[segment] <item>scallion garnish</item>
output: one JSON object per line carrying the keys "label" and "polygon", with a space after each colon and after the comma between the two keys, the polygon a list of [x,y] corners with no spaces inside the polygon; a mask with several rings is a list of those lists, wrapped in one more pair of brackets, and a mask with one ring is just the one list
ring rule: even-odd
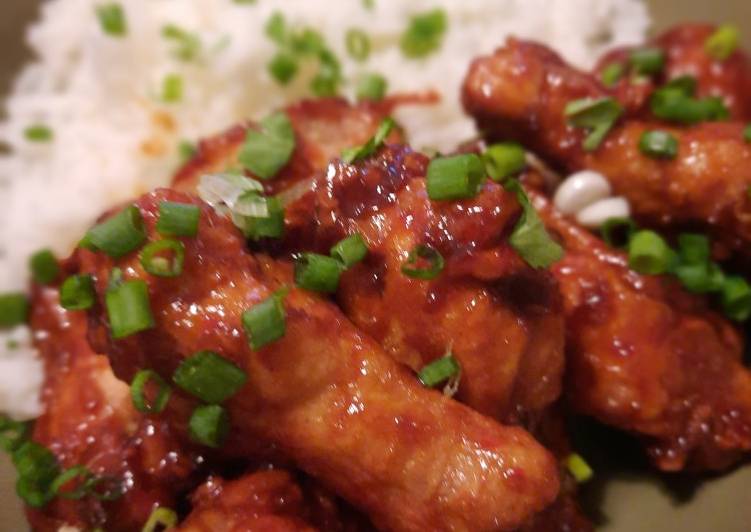
{"label": "scallion garnish", "polygon": [[435,157],[429,164],[427,169],[426,186],[429,198],[433,200],[451,200],[471,198],[477,195],[481,188],[485,175],[485,166],[478,155],[470,153],[444,157]]}
{"label": "scallion garnish", "polygon": [[482,159],[485,165],[486,170],[491,179],[497,182],[501,182],[510,177],[522,171],[526,165],[526,158],[525,151],[520,144],[510,142],[490,145],[482,155]]}
{"label": "scallion garnish", "polygon": [[105,304],[113,339],[120,339],[153,327],[155,323],[150,305],[147,283],[142,280],[128,280],[108,289],[105,295]]}
{"label": "scallion garnish", "polygon": [[602,70],[601,75],[601,80],[603,84],[607,87],[613,87],[622,77],[625,72],[624,64],[616,62],[608,65]]}
{"label": "scallion garnish", "polygon": [[49,488],[60,472],[57,460],[50,450],[32,441],[26,441],[13,452],[12,459],[18,473],[18,479],[16,485],[17,494],[23,499],[25,503],[34,508],[40,508],[54,498],[54,493]]}
{"label": "scallion garnish", "polygon": [[655,91],[650,98],[650,106],[654,115],[665,120],[686,124],[692,124],[704,121],[722,120],[728,118],[729,113],[721,98],[715,97],[710,97],[699,99],[694,98],[686,93],[685,88],[678,88],[667,86]]}
{"label": "scallion garnish", "polygon": [[744,128],[743,133],[743,137],[746,142],[751,143],[751,124],[749,124]]}
{"label": "scallion garnish", "polygon": [[178,517],[175,511],[164,507],[157,507],[152,511],[141,532],[160,532],[173,528],[177,523]]}
{"label": "scallion garnish", "polygon": [[140,247],[146,239],[146,235],[140,210],[136,206],[132,205],[89,230],[84,238],[87,247],[91,246],[114,258],[122,257]]}
{"label": "scallion garnish", "polygon": [[50,142],[53,138],[53,131],[48,126],[41,124],[34,124],[24,128],[24,137],[31,142]]}
{"label": "scallion garnish", "polygon": [[640,273],[655,275],[665,273],[669,269],[674,256],[673,252],[661,236],[654,232],[649,230],[641,230],[634,234],[629,243],[628,254],[629,264],[630,268]]}
{"label": "scallion garnish", "polygon": [[514,193],[522,208],[522,214],[512,232],[509,239],[510,244],[528,264],[534,268],[546,268],[561,259],[563,255],[563,249],[556,241],[551,238],[538,214],[518,180],[509,179],[503,185],[506,190]]}
{"label": "scallion garnish", "polygon": [[286,319],[284,307],[282,301],[284,296],[281,292],[276,292],[264,300],[243,312],[242,319],[243,326],[249,339],[250,346],[256,350],[283,337],[286,332]]}
{"label": "scallion garnish", "polygon": [[634,50],[629,54],[629,63],[636,74],[641,75],[651,75],[659,73],[663,69],[665,61],[665,55],[664,51],[658,48],[647,47]]}
{"label": "scallion garnish", "polygon": [[727,316],[736,321],[744,321],[751,316],[751,287],[747,281],[742,277],[738,276],[727,276],[724,281],[721,293],[721,299],[724,311]]}
{"label": "scallion garnish", "polygon": [[69,276],[63,283],[60,290],[60,303],[62,307],[68,310],[85,310],[89,308],[94,304],[95,298],[95,291],[93,279],[91,275],[84,274]]}
{"label": "scallion garnish", "polygon": [[639,142],[639,149],[646,155],[653,158],[664,159],[672,159],[677,155],[678,149],[678,141],[672,134],[666,131],[658,130],[652,130],[650,131],[645,131],[642,135]]}
{"label": "scallion garnish", "polygon": [[357,61],[361,62],[366,60],[370,53],[370,40],[367,34],[363,30],[356,28],[351,28],[346,32],[345,39],[346,48],[350,56]]}
{"label": "scallion garnish", "polygon": [[737,48],[739,43],[740,38],[738,30],[734,26],[728,25],[722,25],[705,41],[705,49],[708,54],[716,60],[723,61],[729,58]]}
{"label": "scallion garnish", "polygon": [[177,277],[182,273],[185,253],[185,246],[181,241],[167,238],[161,240],[149,243],[142,250],[140,256],[140,262],[145,271],[152,275],[162,277]]}
{"label": "scallion garnish", "polygon": [[709,238],[703,234],[687,233],[681,233],[678,238],[679,254],[682,262],[690,264],[706,263],[710,258],[710,245]]}
{"label": "scallion garnish", "polygon": [[604,97],[599,99],[585,98],[569,102],[565,107],[564,114],[572,125],[590,130],[582,145],[586,151],[593,151],[597,149],[623,112],[621,105],[613,97]]}
{"label": "scallion garnish", "polygon": [[[78,500],[88,495],[95,478],[93,474],[89,469],[82,465],[76,465],[64,471],[57,476],[50,486],[51,493],[63,499]],[[77,488],[64,490],[65,487],[74,481],[78,486]]]}
{"label": "scallion garnish", "polygon": [[383,99],[387,91],[388,84],[386,79],[378,73],[371,73],[362,77],[358,83],[356,90],[356,96],[359,101],[379,101]]}
{"label": "scallion garnish", "polygon": [[600,232],[603,239],[608,245],[614,248],[626,248],[631,238],[637,229],[635,222],[629,218],[614,217],[607,220],[600,228]]}
{"label": "scallion garnish", "polygon": [[57,260],[51,250],[47,249],[42,249],[32,255],[29,262],[33,280],[37,283],[44,285],[52,283],[58,277],[60,269]]}
{"label": "scallion garnish", "polygon": [[411,19],[408,27],[401,37],[400,42],[400,47],[405,56],[412,58],[422,58],[439,49],[448,26],[448,19],[444,10],[439,8],[420,14],[414,15]]}
{"label": "scallion garnish", "polygon": [[331,97],[336,96],[341,79],[341,66],[335,55],[329,49],[323,49],[318,52],[319,68],[310,85],[313,94],[318,97]]}
{"label": "scallion garnish", "polygon": [[333,246],[330,251],[330,255],[339,261],[345,268],[349,268],[364,259],[368,252],[368,248],[362,236],[358,232],[345,238]]}
{"label": "scallion garnish", "polygon": [[30,307],[28,297],[22,293],[2,293],[0,296],[0,329],[5,328],[11,328],[21,324],[26,323],[28,316]]}
{"label": "scallion garnish", "polygon": [[423,386],[431,388],[436,386],[450,379],[459,373],[461,368],[458,362],[450,352],[444,356],[429,363],[420,370],[418,377]]}
{"label": "scallion garnish", "polygon": [[697,86],[697,81],[695,77],[691,75],[685,74],[673,78],[665,84],[664,89],[670,89],[677,90],[687,96],[694,96]]}
{"label": "scallion garnish", "polygon": [[193,237],[197,235],[200,216],[200,208],[196,205],[167,201],[162,201],[159,205],[159,217],[156,224],[156,230],[161,234],[165,236],[170,236]]}
{"label": "scallion garnish", "polygon": [[418,279],[427,280],[431,280],[439,276],[445,266],[445,262],[443,257],[438,250],[427,244],[421,244],[414,247],[409,253],[406,260],[401,267],[402,273],[407,276]]}
{"label": "scallion garnish", "polygon": [[232,221],[243,233],[245,237],[254,240],[258,240],[262,238],[280,238],[284,232],[284,211],[278,198],[273,197],[269,197],[264,199],[267,212],[267,216],[246,216],[232,212]]}
{"label": "scallion garnish", "polygon": [[162,82],[161,99],[165,102],[172,103],[179,102],[183,96],[183,80],[181,76],[173,73],[166,75]]}
{"label": "scallion garnish", "polygon": [[196,58],[200,52],[201,48],[201,41],[197,34],[189,32],[182,28],[174,24],[167,24],[162,29],[162,37],[173,42],[175,46],[172,52],[175,57],[184,61],[190,61]]}
{"label": "scallion garnish", "polygon": [[175,371],[172,378],[175,384],[185,391],[209,404],[217,404],[221,403],[239,391],[247,381],[247,377],[243,370],[232,362],[211,351],[206,350],[198,352],[183,361]]}
{"label": "scallion garnish", "polygon": [[180,160],[181,163],[185,163],[195,156],[197,152],[197,148],[196,144],[187,140],[181,140],[178,144],[177,148]]}
{"label": "scallion garnish", "polygon": [[267,67],[270,75],[278,82],[283,85],[288,84],[296,75],[299,68],[297,59],[292,54],[282,51],[274,55]]}
{"label": "scallion garnish", "polygon": [[350,148],[343,151],[341,157],[344,162],[350,164],[367,158],[374,154],[382,145],[396,124],[392,118],[386,117],[381,123],[373,136],[364,144],[358,147]]}
{"label": "scallion garnish", "polygon": [[566,466],[571,475],[573,476],[577,483],[584,483],[590,480],[593,476],[594,472],[585,460],[578,453],[571,453],[566,459]]}
{"label": "scallion garnish", "polygon": [[222,406],[216,405],[206,405],[197,407],[193,412],[189,421],[189,432],[192,439],[198,443],[214,448],[220,447],[229,432],[229,416],[226,410]]}
{"label": "scallion garnish", "polygon": [[[171,395],[171,387],[153,370],[144,369],[137,372],[131,383],[130,390],[132,401],[135,407],[139,412],[151,414],[152,413],[159,413],[163,411]],[[152,400],[147,397],[147,386],[149,382],[153,382],[157,388],[155,396]]]}
{"label": "scallion garnish", "polygon": [[11,453],[20,447],[30,436],[32,427],[32,423],[28,421],[19,421],[13,420],[3,415],[0,415],[0,448],[6,452]]}
{"label": "scallion garnish", "polygon": [[267,117],[260,122],[260,130],[252,129],[248,130],[246,137],[238,156],[238,161],[256,176],[262,179],[269,179],[275,176],[288,162],[295,148],[295,136],[292,124],[286,114],[282,112],[277,112]]}
{"label": "scallion garnish", "polygon": [[324,293],[332,293],[336,292],[343,267],[341,263],[335,259],[327,256],[313,253],[303,253],[295,261],[294,273],[296,285],[304,289]]}
{"label": "scallion garnish", "polygon": [[121,37],[127,34],[127,25],[125,16],[121,5],[116,2],[109,2],[96,6],[95,11],[103,32],[111,36]]}

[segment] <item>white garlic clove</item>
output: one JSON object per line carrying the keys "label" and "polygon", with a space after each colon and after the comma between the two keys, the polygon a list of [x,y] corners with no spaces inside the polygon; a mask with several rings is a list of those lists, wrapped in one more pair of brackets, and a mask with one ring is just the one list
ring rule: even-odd
{"label": "white garlic clove", "polygon": [[579,211],[576,216],[577,222],[586,227],[592,229],[597,228],[604,224],[609,218],[617,218],[628,217],[630,214],[630,207],[628,201],[622,197],[613,197],[611,198],[601,199]]}
{"label": "white garlic clove", "polygon": [[574,214],[597,201],[608,197],[611,193],[611,188],[608,182],[603,175],[598,172],[586,170],[575,173],[566,178],[556,191],[554,197],[554,205],[563,213],[569,215]]}

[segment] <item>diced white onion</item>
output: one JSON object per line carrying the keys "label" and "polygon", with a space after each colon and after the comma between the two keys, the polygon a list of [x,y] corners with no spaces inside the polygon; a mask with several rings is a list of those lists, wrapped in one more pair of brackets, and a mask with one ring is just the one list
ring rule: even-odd
{"label": "diced white onion", "polygon": [[201,178],[197,190],[199,197],[214,207],[223,203],[232,210],[238,200],[245,192],[250,191],[262,192],[263,188],[261,183],[240,174],[225,172],[226,173],[204,174]]}
{"label": "diced white onion", "polygon": [[260,218],[264,218],[269,215],[267,202],[266,198],[262,196],[255,191],[246,191],[237,200],[232,208],[233,212],[239,215]]}
{"label": "diced white onion", "polygon": [[556,191],[554,197],[554,204],[558,210],[567,215],[572,215],[580,211],[590,205],[611,195],[611,188],[608,182],[603,175],[598,172],[586,170],[575,173],[566,178]]}
{"label": "diced white onion", "polygon": [[582,225],[590,229],[599,227],[610,218],[627,217],[631,214],[628,201],[622,197],[612,197],[599,200],[580,210],[576,215],[576,220]]}

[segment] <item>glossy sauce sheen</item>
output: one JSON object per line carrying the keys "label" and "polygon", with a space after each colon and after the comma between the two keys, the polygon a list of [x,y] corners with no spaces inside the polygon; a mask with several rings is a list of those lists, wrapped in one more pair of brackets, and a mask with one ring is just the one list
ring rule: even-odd
{"label": "glossy sauce sheen", "polygon": [[[135,253],[117,261],[85,250],[81,252],[82,271],[94,274],[100,298],[104,294],[112,266],[122,267],[125,279],[141,278],[148,283],[156,328],[118,341],[108,341],[104,316],[98,311],[91,317],[100,330],[92,332],[98,348],[107,352],[119,377],[127,380],[140,368],[151,367],[168,379],[181,360],[201,349],[212,349],[242,367],[249,377],[246,386],[226,403],[232,422],[231,436],[220,452],[241,457],[253,453],[258,441],[270,443],[322,483],[368,513],[376,526],[395,531],[439,530],[478,531],[515,528],[554,499],[558,489],[555,459],[522,429],[505,427],[434,391],[424,389],[408,371],[390,358],[375,342],[352,326],[333,304],[293,287],[284,302],[287,328],[284,338],[255,352],[250,349],[239,320],[243,311],[264,299],[283,285],[292,286],[290,265],[248,254],[239,231],[203,204],[198,237],[184,240],[186,247],[184,271],[179,279],[151,278],[142,269]],[[137,200],[151,241],[157,238],[154,229],[160,200],[193,202],[188,196],[164,189]],[[169,418],[176,430],[184,430],[185,418]],[[175,398],[175,403],[193,401],[184,396]]]}

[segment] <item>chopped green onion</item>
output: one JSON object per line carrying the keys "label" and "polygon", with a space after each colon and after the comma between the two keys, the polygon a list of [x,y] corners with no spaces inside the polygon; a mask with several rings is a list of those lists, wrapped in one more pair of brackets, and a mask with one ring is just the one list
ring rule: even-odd
{"label": "chopped green onion", "polygon": [[445,262],[443,256],[432,246],[422,244],[414,247],[409,253],[406,260],[401,267],[402,273],[410,277],[425,280],[431,280],[437,277],[443,270],[445,266]]}
{"label": "chopped green onion", "polygon": [[284,211],[278,198],[274,197],[269,197],[265,199],[267,211],[267,216],[263,217],[244,216],[238,214],[232,213],[232,219],[235,224],[243,233],[248,238],[254,240],[258,240],[262,238],[280,238],[284,232]]}
{"label": "chopped green onion", "polygon": [[243,312],[242,318],[243,326],[249,338],[250,347],[256,350],[283,337],[286,332],[286,322],[285,311],[282,302],[283,296],[278,293],[274,293],[266,299]]}
{"label": "chopped green onion", "polygon": [[400,47],[405,56],[409,58],[422,58],[439,49],[448,26],[448,20],[445,11],[441,8],[415,15],[411,19],[408,27],[401,37],[400,42]]}
{"label": "chopped green onion", "polygon": [[373,137],[372,137],[364,144],[358,147],[350,148],[343,151],[341,157],[345,163],[350,164],[367,158],[374,154],[381,146],[396,124],[392,118],[388,117],[381,122]]}
{"label": "chopped green onion", "polygon": [[217,404],[221,403],[239,391],[246,384],[247,376],[244,371],[232,362],[211,351],[206,350],[197,352],[182,362],[173,374],[173,380],[177,386],[208,404]]}
{"label": "chopped green onion", "polygon": [[601,73],[601,79],[603,84],[607,87],[613,87],[622,77],[625,72],[624,64],[619,63],[611,63],[604,68]]}
{"label": "chopped green onion", "polygon": [[29,304],[28,297],[22,293],[2,293],[0,296],[0,329],[5,328],[10,328],[27,322],[29,311]]}
{"label": "chopped green onion", "polygon": [[386,79],[378,73],[372,73],[366,75],[360,79],[356,89],[356,96],[359,101],[363,101],[367,100],[372,101],[379,101],[383,99],[387,91],[388,84]]}
{"label": "chopped green onion", "polygon": [[[87,495],[94,479],[94,475],[89,469],[82,465],[76,465],[59,474],[50,485],[50,491],[57,496],[64,499],[75,500],[81,499]],[[67,484],[77,479],[79,486],[73,490],[61,491]]]}
{"label": "chopped green onion", "polygon": [[678,149],[678,141],[673,135],[666,131],[658,130],[646,131],[642,134],[639,143],[639,147],[642,153],[653,158],[672,159],[677,155]]}
{"label": "chopped green onion", "polygon": [[288,36],[288,31],[284,17],[282,13],[278,11],[275,11],[268,20],[264,28],[265,35],[278,44],[285,44]]}
{"label": "chopped green onion", "polygon": [[200,208],[196,205],[167,201],[162,201],[159,205],[159,216],[156,226],[156,230],[161,234],[167,236],[172,236],[193,237],[197,235],[200,216]]}
{"label": "chopped green onion", "polygon": [[58,263],[52,251],[48,249],[43,249],[31,255],[30,262],[30,267],[33,279],[36,283],[44,285],[52,283],[58,276],[60,271]]}
{"label": "chopped green onion", "polygon": [[141,264],[145,271],[152,275],[162,277],[177,277],[182,273],[184,260],[185,248],[184,244],[180,241],[167,238],[147,244],[141,252],[140,259]]}
{"label": "chopped green onion", "polygon": [[297,59],[292,55],[286,52],[277,52],[268,64],[268,70],[271,76],[278,82],[283,85],[288,84],[297,74],[299,68]]}
{"label": "chopped green onion", "polygon": [[708,237],[702,234],[687,233],[679,234],[678,241],[680,258],[682,262],[689,264],[700,264],[707,263],[710,258],[710,243]]}
{"label": "chopped green onion", "polygon": [[146,239],[146,235],[140,210],[135,205],[131,205],[108,219],[89,230],[84,238],[87,244],[114,258],[122,257],[140,247]]}
{"label": "chopped green onion", "polygon": [[702,263],[681,263],[674,267],[672,272],[687,290],[694,293],[704,293],[717,292],[721,291],[725,281],[724,274],[717,264],[710,262]]}
{"label": "chopped green onion", "polygon": [[0,448],[7,452],[12,453],[22,445],[30,436],[32,428],[32,423],[28,421],[19,421],[13,420],[0,414]]}
{"label": "chopped green onion", "polygon": [[571,453],[566,460],[566,466],[568,470],[575,479],[577,483],[584,483],[590,480],[593,476],[594,472],[584,459],[578,453]]}
{"label": "chopped green onion", "polygon": [[659,73],[663,68],[665,61],[665,55],[664,51],[658,48],[640,48],[632,51],[629,56],[629,62],[635,73],[639,75],[651,75]]}
{"label": "chopped green onion", "polygon": [[286,114],[282,112],[277,112],[263,119],[260,124],[261,131],[250,129],[247,134],[238,156],[239,162],[256,176],[262,179],[268,179],[274,177],[288,162],[295,148],[295,136],[292,124]]}
{"label": "chopped green onion", "polygon": [[228,413],[222,406],[216,405],[206,405],[197,407],[193,412],[189,421],[189,430],[191,438],[198,443],[215,448],[220,447],[228,435],[230,426]]}
{"label": "chopped green onion", "polygon": [[[171,395],[171,388],[156,372],[152,370],[145,369],[138,371],[132,381],[130,389],[132,401],[135,407],[139,412],[146,413],[159,413],[163,411]],[[146,386],[150,381],[155,383],[157,390],[155,398],[151,400],[146,397]]]}
{"label": "chopped green onion", "polygon": [[17,494],[23,499],[25,503],[34,508],[41,508],[53,498],[54,494],[49,488],[59,473],[59,467],[56,458],[49,449],[32,441],[26,441],[13,452],[12,459],[18,473],[18,479],[16,485]]}
{"label": "chopped green onion", "polygon": [[426,184],[428,196],[433,200],[450,200],[471,198],[477,195],[481,188],[485,175],[485,166],[478,155],[470,153],[444,157],[435,157],[429,164],[427,169]]}
{"label": "chopped green onion", "polygon": [[175,526],[177,523],[178,518],[176,512],[168,508],[162,507],[158,507],[153,510],[141,531],[142,532],[160,532],[165,531]]}
{"label": "chopped green onion", "polygon": [[331,256],[338,260],[345,268],[349,268],[364,259],[368,252],[368,248],[362,236],[358,232],[343,239],[333,246],[330,251]]}
{"label": "chopped green onion", "polygon": [[729,113],[721,98],[715,97],[709,97],[701,99],[696,99],[686,94],[684,88],[675,88],[665,87],[655,91],[650,99],[650,106],[653,114],[659,118],[684,124],[693,124],[698,122],[719,120],[728,118]]}
{"label": "chopped green onion", "polygon": [[604,97],[599,99],[585,98],[569,102],[564,109],[564,114],[572,125],[590,130],[582,145],[586,151],[593,151],[597,149],[623,112],[622,106],[613,97]]}
{"label": "chopped green onion", "polygon": [[446,355],[433,361],[422,368],[418,374],[418,378],[423,386],[431,388],[440,384],[457,375],[460,371],[460,364],[450,352]]}
{"label": "chopped green onion", "polygon": [[694,96],[697,86],[697,79],[693,76],[685,74],[687,75],[681,75],[671,79],[664,87],[666,89],[678,90],[686,96]]}
{"label": "chopped green onion", "polygon": [[162,37],[175,43],[175,47],[172,52],[175,57],[184,61],[190,61],[196,58],[200,52],[201,46],[201,41],[197,34],[189,32],[181,28],[174,24],[167,24],[162,29]]}
{"label": "chopped green onion", "polygon": [[610,246],[616,248],[623,248],[627,246],[631,238],[637,229],[635,222],[631,218],[614,217],[607,220],[600,228],[600,232],[604,241]]}
{"label": "chopped green onion", "polygon": [[723,61],[729,58],[738,47],[740,36],[738,30],[734,26],[728,25],[722,25],[705,41],[705,49],[708,54],[716,60]]}
{"label": "chopped green onion", "polygon": [[142,280],[128,280],[107,290],[104,298],[113,339],[120,339],[150,328],[154,327],[154,319],[151,311],[147,284]]}
{"label": "chopped green onion", "polygon": [[54,135],[52,129],[45,125],[41,124],[34,124],[27,127],[24,131],[24,135],[27,140],[31,142],[48,142],[52,140]]}
{"label": "chopped green onion", "polygon": [[745,279],[739,276],[727,276],[722,287],[721,298],[724,311],[727,316],[736,321],[746,321],[751,315],[751,287]]}
{"label": "chopped green onion", "polygon": [[640,273],[653,275],[665,273],[669,268],[672,258],[672,251],[664,240],[655,232],[648,230],[642,230],[635,233],[631,239],[629,245],[628,253],[629,257],[629,266],[634,270]]}
{"label": "chopped green onion", "polygon": [[534,268],[546,268],[561,259],[563,255],[563,249],[556,241],[551,238],[538,214],[518,180],[507,180],[504,184],[505,189],[515,194],[523,210],[521,215],[509,239],[510,244],[528,264]]}
{"label": "chopped green onion", "polygon": [[341,81],[341,66],[335,55],[329,50],[324,48],[317,53],[319,61],[319,70],[311,82],[311,89],[316,96],[321,97],[328,97],[335,96],[338,91],[338,87]]}
{"label": "chopped green onion", "polygon": [[312,253],[303,253],[296,259],[294,269],[295,283],[302,288],[313,291],[327,293],[333,293],[337,291],[340,276],[343,268],[340,262],[333,258],[323,255]]}
{"label": "chopped green onion", "polygon": [[751,143],[751,124],[749,124],[744,128],[743,133],[743,137],[746,142]]}
{"label": "chopped green onion", "polygon": [[168,75],[163,79],[162,86],[161,99],[165,102],[172,103],[179,102],[183,96],[183,81],[182,77],[173,73]]}
{"label": "chopped green onion", "polygon": [[482,159],[485,165],[485,169],[493,181],[500,182],[522,171],[526,165],[526,158],[525,151],[521,145],[511,142],[501,143],[490,145],[482,155]]}
{"label": "chopped green onion", "polygon": [[366,9],[371,10],[375,7],[375,0],[362,0],[363,7]]}
{"label": "chopped green onion", "polygon": [[84,274],[69,276],[63,283],[60,290],[60,303],[62,307],[68,310],[84,310],[88,309],[94,304],[95,298],[95,291],[93,279],[91,275]]}
{"label": "chopped green onion", "polygon": [[366,60],[370,53],[370,40],[367,34],[360,29],[352,28],[346,32],[345,39],[346,48],[351,57],[357,61],[361,62]]}
{"label": "chopped green onion", "polygon": [[99,21],[102,30],[107,34],[111,36],[121,37],[127,34],[127,25],[125,16],[121,4],[114,2],[110,2],[96,6],[95,11]]}
{"label": "chopped green onion", "polygon": [[185,163],[191,159],[196,155],[197,151],[197,146],[192,142],[185,140],[181,140],[178,144],[178,152],[180,159],[181,163]]}

